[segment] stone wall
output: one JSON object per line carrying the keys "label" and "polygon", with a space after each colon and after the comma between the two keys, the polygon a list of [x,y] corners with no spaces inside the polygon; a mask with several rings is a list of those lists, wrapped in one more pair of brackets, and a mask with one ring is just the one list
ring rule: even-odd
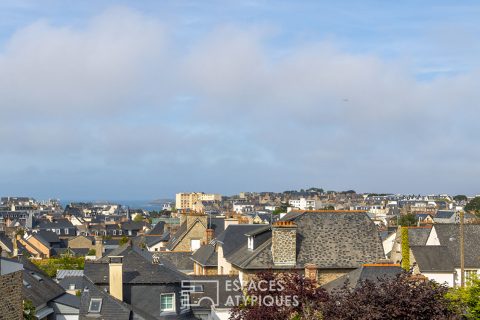
{"label": "stone wall", "polygon": [[22,283],[23,276],[22,271],[15,272],[0,276],[0,319],[23,319],[23,304],[22,289],[23,281]]}
{"label": "stone wall", "polygon": [[275,265],[295,265],[296,261],[296,226],[289,227],[283,226],[282,227],[278,226],[279,227],[274,226],[272,229],[272,255],[273,261]]}
{"label": "stone wall", "polygon": [[88,238],[84,236],[77,236],[79,237],[72,238],[68,240],[68,247],[71,248],[82,248],[95,249],[95,246],[92,241]]}
{"label": "stone wall", "polygon": [[193,226],[189,231],[177,245],[172,251],[192,251],[191,244],[191,240],[194,239],[200,240],[200,243],[205,242],[205,237],[206,233],[205,232],[206,228],[204,224],[199,221],[195,221],[197,222],[192,222]]}

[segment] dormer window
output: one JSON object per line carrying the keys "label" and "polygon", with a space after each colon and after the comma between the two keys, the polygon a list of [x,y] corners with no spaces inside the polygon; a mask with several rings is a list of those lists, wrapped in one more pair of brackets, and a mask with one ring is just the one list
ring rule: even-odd
{"label": "dormer window", "polygon": [[247,246],[249,250],[253,250],[254,248],[254,241],[253,236],[248,236],[248,242]]}
{"label": "dormer window", "polygon": [[100,313],[102,304],[102,299],[100,298],[92,298],[90,301],[88,312],[91,313]]}

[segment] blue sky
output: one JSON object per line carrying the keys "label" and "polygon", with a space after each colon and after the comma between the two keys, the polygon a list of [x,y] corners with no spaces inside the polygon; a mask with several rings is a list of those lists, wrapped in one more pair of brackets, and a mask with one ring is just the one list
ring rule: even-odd
{"label": "blue sky", "polygon": [[477,120],[479,109],[480,4],[475,1],[337,1],[41,1],[7,1],[0,2],[0,142],[0,193],[7,195],[30,195],[41,198],[58,197],[65,199],[146,199],[172,196],[175,192],[196,190],[229,194],[245,191],[277,191],[314,186],[340,190],[352,188],[362,192],[451,193],[478,194],[479,161]]}

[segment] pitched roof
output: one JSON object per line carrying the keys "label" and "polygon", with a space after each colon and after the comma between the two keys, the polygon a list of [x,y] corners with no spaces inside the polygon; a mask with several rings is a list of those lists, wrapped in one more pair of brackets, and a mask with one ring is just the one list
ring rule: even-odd
{"label": "pitched roof", "polygon": [[164,234],[165,232],[165,223],[164,221],[160,221],[150,230],[149,235],[159,235],[159,236]]}
{"label": "pitched roof", "polygon": [[328,291],[332,291],[343,287],[347,280],[347,288],[353,289],[359,287],[363,282],[368,281],[378,282],[378,280],[383,278],[392,279],[403,272],[403,269],[397,264],[388,265],[382,264],[376,265],[364,265],[322,286],[324,288]]}
{"label": "pitched roof", "polygon": [[24,283],[22,290],[25,299],[31,300],[33,304],[37,307],[54,299],[65,293],[64,289],[45,274],[26,258],[22,258],[22,262],[24,267],[23,274],[23,279]]}
{"label": "pitched roof", "polygon": [[75,227],[69,220],[65,219],[59,219],[52,222],[48,221],[42,221],[38,226],[38,228],[43,229],[48,229],[57,228],[61,229],[70,228],[75,228]]}
{"label": "pitched roof", "polygon": [[185,235],[187,232],[187,223],[185,222],[181,224],[177,231],[170,239],[166,246],[167,250],[172,250],[181,240]]}
{"label": "pitched roof", "polygon": [[42,240],[43,240],[49,244],[55,243],[59,243],[60,241],[60,240],[57,234],[53,232],[49,231],[42,230],[35,233],[34,234],[37,239]]}
{"label": "pitched roof", "polygon": [[455,213],[455,211],[453,210],[438,210],[435,216],[435,218],[448,219],[450,219]]}
{"label": "pitched roof", "polygon": [[218,266],[218,255],[215,249],[216,244],[215,243],[211,243],[201,247],[192,255],[191,259],[196,262],[203,266]]}
{"label": "pitched roof", "polygon": [[13,250],[13,241],[3,233],[0,233],[0,243],[2,243],[11,253]]}
{"label": "pitched roof", "polygon": [[125,303],[117,299],[95,286],[92,282],[85,278],[85,288],[89,288],[83,291],[81,296],[80,311],[79,319],[84,320],[95,318],[95,314],[89,314],[89,308],[90,302],[92,298],[102,299],[100,314],[102,320],[127,320],[131,319],[131,315],[132,311],[130,307]]}
{"label": "pitched roof", "polygon": [[72,307],[78,309],[80,308],[80,297],[70,294],[66,293],[55,299],[53,300],[57,303]]}
{"label": "pitched roof", "polygon": [[417,264],[421,272],[453,272],[454,268],[453,259],[448,250],[447,246],[411,246],[410,248]]}
{"label": "pitched roof", "polygon": [[[409,227],[408,230],[408,234],[410,246],[421,246],[426,245],[427,240],[431,231],[431,227]],[[397,234],[400,236],[400,233]]]}
{"label": "pitched roof", "polygon": [[[137,248],[124,245],[112,251],[110,256],[123,256],[123,282],[133,284],[174,283],[178,283],[189,277],[163,264],[155,264],[148,260],[149,255]],[[95,262],[85,262],[84,274],[91,282],[98,284],[107,284],[109,280],[109,271],[108,256],[106,256]]]}
{"label": "pitched roof", "polygon": [[[435,224],[434,228],[440,242],[440,245],[446,246],[453,259],[454,265],[458,267],[460,264],[460,224]],[[480,253],[477,248],[480,248],[480,224],[464,224],[465,262],[465,267],[470,268],[480,268]]]}
{"label": "pitched roof", "polygon": [[[305,264],[312,263],[319,268],[356,268],[365,263],[373,263],[385,257],[381,240],[375,225],[364,212],[346,211],[291,211],[282,220],[295,222],[297,226],[297,255],[296,268],[304,268]],[[252,269],[279,268],[273,264],[271,248],[271,234],[269,239],[254,250],[248,250],[246,243],[234,253],[226,257],[227,261],[243,269]]]}

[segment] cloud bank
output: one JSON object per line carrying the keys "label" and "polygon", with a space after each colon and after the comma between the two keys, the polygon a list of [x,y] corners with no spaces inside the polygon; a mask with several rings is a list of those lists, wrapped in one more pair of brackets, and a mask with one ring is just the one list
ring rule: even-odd
{"label": "cloud bank", "polygon": [[341,49],[334,42],[312,41],[281,49],[270,44],[277,35],[270,29],[259,26],[220,25],[188,43],[181,43],[171,34],[175,26],[127,8],[113,8],[93,18],[84,26],[55,25],[41,20],[18,30],[8,39],[0,53],[0,142],[0,190],[4,194],[32,194],[40,197],[134,199],[168,196],[181,191],[200,190],[230,193],[246,190],[281,190],[310,186],[384,192],[478,192],[477,181],[480,173],[477,124],[480,74],[477,70],[420,81],[406,60],[386,60],[373,54],[355,54]]}

